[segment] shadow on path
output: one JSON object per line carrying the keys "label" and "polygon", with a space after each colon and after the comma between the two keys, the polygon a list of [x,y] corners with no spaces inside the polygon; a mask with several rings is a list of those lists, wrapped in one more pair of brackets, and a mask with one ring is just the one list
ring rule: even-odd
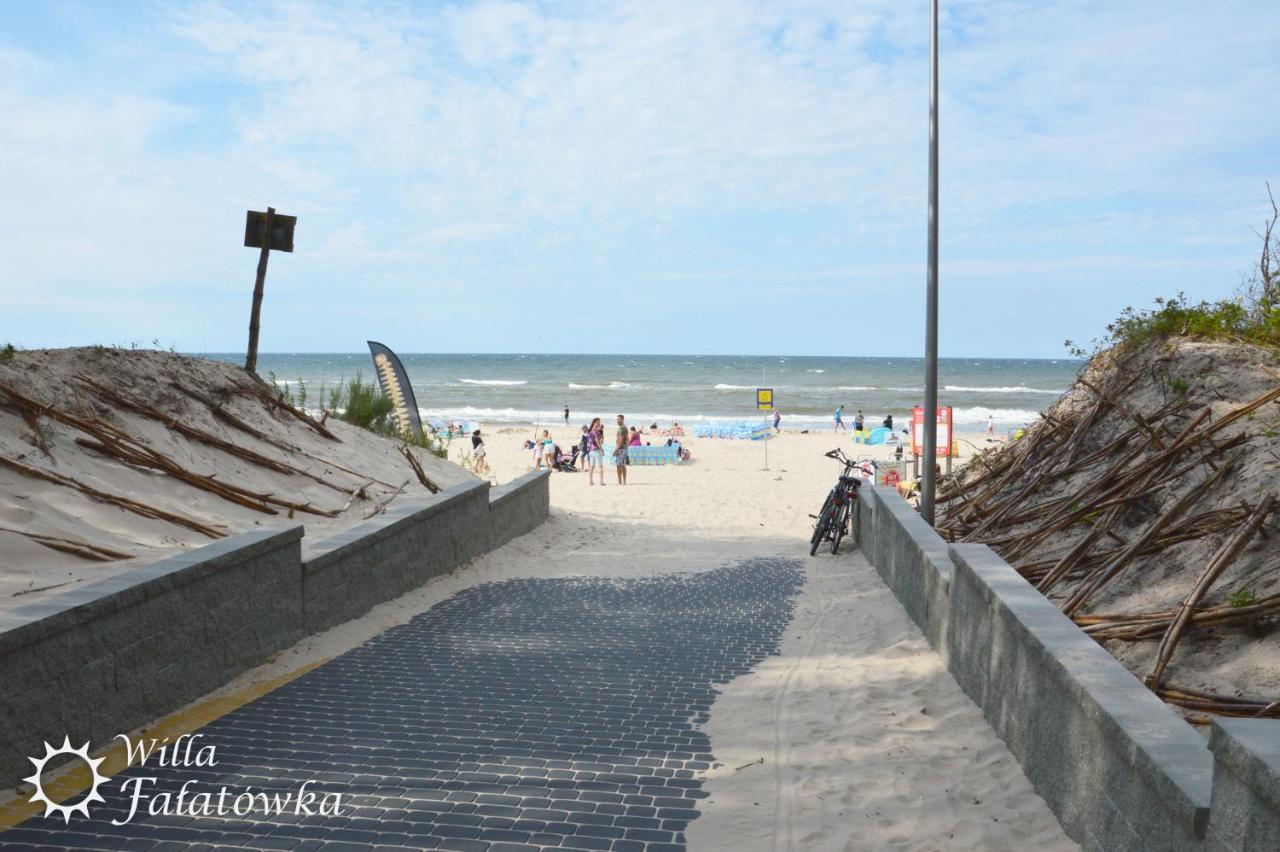
{"label": "shadow on path", "polygon": [[[272,849],[366,849],[376,846],[465,850],[591,849],[656,850],[684,848],[684,831],[704,795],[698,775],[715,760],[699,724],[705,721],[719,686],[776,653],[803,580],[800,561],[751,558],[716,570],[634,579],[524,579],[474,586],[204,728],[191,752],[213,745],[215,766],[159,766],[155,757],[114,777],[99,789],[107,802],[92,806],[90,819],[34,818],[0,836],[0,845],[106,849],[187,849],[226,846]],[[297,796],[303,784],[312,794],[340,793],[340,816],[300,813]],[[244,792],[260,794],[249,813],[233,811]],[[219,816],[218,788],[228,789]]]}

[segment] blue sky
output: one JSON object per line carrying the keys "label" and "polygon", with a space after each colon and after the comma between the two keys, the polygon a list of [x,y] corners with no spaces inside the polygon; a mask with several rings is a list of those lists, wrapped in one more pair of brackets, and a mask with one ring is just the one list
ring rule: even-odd
{"label": "blue sky", "polygon": [[[188,352],[242,349],[257,254],[241,246],[245,209],[269,205],[299,217],[295,254],[273,254],[266,288],[263,351],[360,351],[369,337],[406,351],[644,352],[911,355],[921,353],[926,223],[927,2],[834,0],[581,3],[80,3],[0,4],[0,338],[27,347],[158,341]],[[1267,179],[1279,184],[1280,3],[942,1],[942,355],[1058,357],[1065,337],[1087,342],[1123,307],[1182,290],[1196,298],[1228,295],[1256,255]]]}

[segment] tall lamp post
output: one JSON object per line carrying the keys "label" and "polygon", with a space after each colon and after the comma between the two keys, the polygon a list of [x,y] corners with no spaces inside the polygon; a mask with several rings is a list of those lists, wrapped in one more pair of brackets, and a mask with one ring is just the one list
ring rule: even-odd
{"label": "tall lamp post", "polygon": [[931,0],[931,53],[928,228],[928,257],[925,338],[925,390],[923,434],[923,451],[924,459],[920,498],[920,513],[932,527],[935,520],[935,502],[937,451],[937,417],[938,393],[937,380],[938,358],[938,229],[939,205],[938,102],[938,0]]}

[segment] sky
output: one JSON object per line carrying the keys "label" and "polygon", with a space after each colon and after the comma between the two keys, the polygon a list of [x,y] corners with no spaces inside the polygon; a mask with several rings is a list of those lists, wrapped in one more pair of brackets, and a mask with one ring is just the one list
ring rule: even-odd
{"label": "sky", "polygon": [[[298,215],[294,254],[272,253],[265,287],[263,352],[358,352],[371,337],[406,352],[601,352],[914,356],[922,353],[927,222],[928,2],[888,0],[562,2],[61,2],[0,4],[0,339],[27,348],[94,344],[157,346],[195,353],[243,350],[258,253],[242,246],[247,208]],[[1194,299],[1229,296],[1257,256],[1268,179],[1280,190],[1280,3],[941,0],[941,355],[1057,358],[1065,340],[1090,341],[1124,308],[1183,290]]]}

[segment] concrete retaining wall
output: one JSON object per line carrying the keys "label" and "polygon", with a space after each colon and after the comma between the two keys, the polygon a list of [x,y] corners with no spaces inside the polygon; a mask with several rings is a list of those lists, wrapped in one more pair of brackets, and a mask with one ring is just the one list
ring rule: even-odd
{"label": "concrete retaining wall", "polygon": [[1210,743],[1214,756],[1213,788],[1209,835],[1219,848],[1226,850],[1280,850],[1280,721],[1220,717],[1214,723]]}
{"label": "concrete retaining wall", "polygon": [[537,527],[547,518],[549,511],[549,473],[534,471],[491,490],[489,502],[491,538],[490,547],[495,549]]}
{"label": "concrete retaining wall", "polygon": [[0,786],[12,786],[31,772],[28,756],[44,754],[43,741],[102,744],[207,694],[305,636],[354,618],[538,525],[548,513],[548,475],[544,472],[525,476],[491,493],[487,482],[467,483],[425,499],[404,502],[387,513],[335,536],[303,547],[301,525],[241,534],[0,614]]}
{"label": "concrete retaining wall", "polygon": [[88,740],[96,745],[202,696],[304,637],[298,570],[301,525],[284,529],[241,534],[0,615],[0,782],[9,787],[31,771],[27,757],[44,754],[43,740],[58,746],[67,735],[76,746]]}
{"label": "concrete retaining wall", "polygon": [[319,632],[362,615],[374,606],[401,595],[490,549],[488,483],[478,482],[461,485],[426,498],[408,500],[376,518],[350,528],[327,539],[305,543],[302,550],[302,610],[307,634]]}
{"label": "concrete retaining wall", "polygon": [[1124,850],[1277,848],[1280,829],[1280,723],[1268,720],[1224,720],[1215,728],[1212,755],[1204,739],[984,544],[947,545],[891,487],[864,488],[859,501],[858,534],[863,552],[945,660],[953,675],[1017,758],[1029,780],[1059,818],[1067,834],[1087,848]]}
{"label": "concrete retaining wall", "polygon": [[949,609],[949,587],[952,568],[947,546],[916,511],[887,486],[860,488],[856,531],[859,547],[935,648],[945,656],[946,646],[944,640]]}

